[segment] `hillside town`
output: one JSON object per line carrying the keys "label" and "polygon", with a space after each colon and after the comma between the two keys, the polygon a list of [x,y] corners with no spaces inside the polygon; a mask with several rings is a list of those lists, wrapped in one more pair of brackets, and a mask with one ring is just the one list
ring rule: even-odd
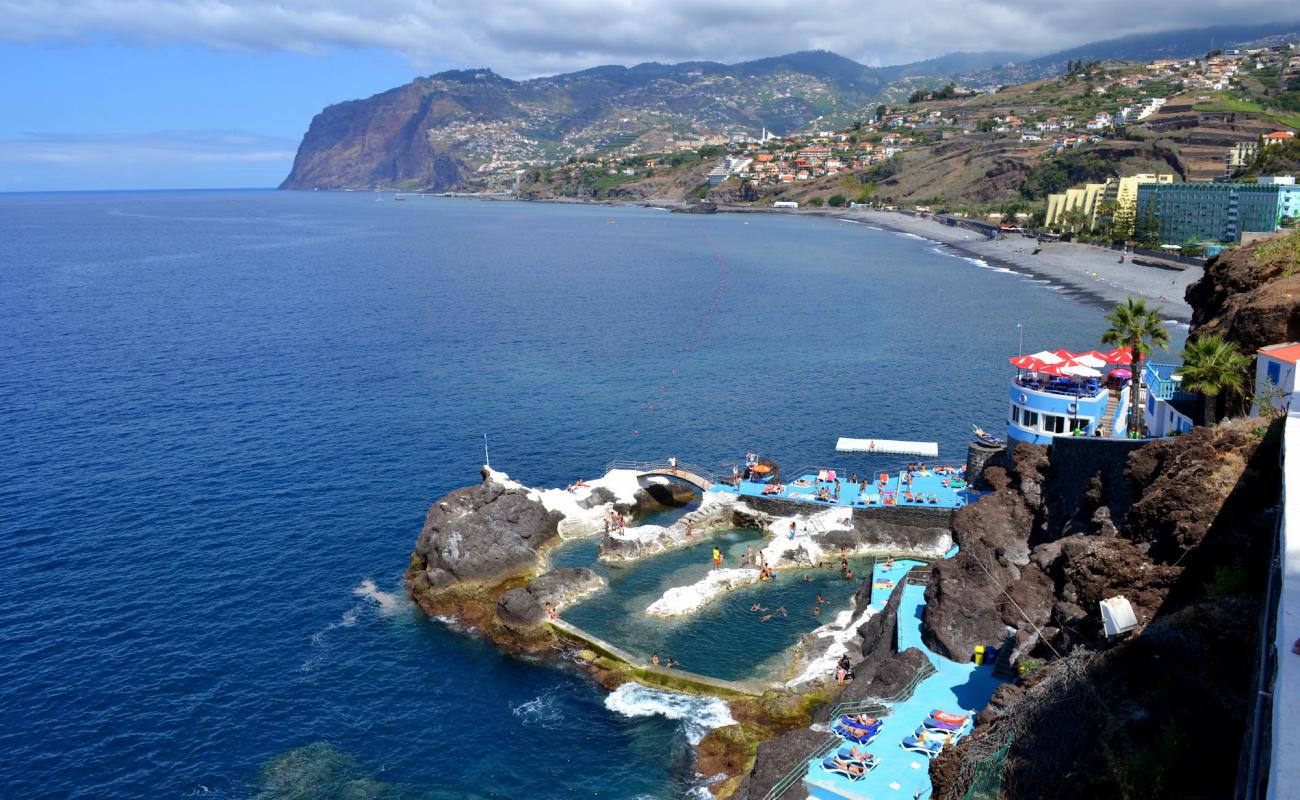
{"label": "hillside town", "polygon": [[[1280,172],[1251,170],[1293,150],[1300,113],[1270,110],[1253,98],[1282,96],[1300,106],[1300,51],[1294,41],[1264,46],[1214,51],[1201,58],[1153,60],[1145,63],[1071,62],[1062,77],[1014,87],[948,85],[914,93],[906,105],[878,105],[840,130],[807,130],[778,136],[764,128],[754,132],[625,134],[622,139],[588,143],[561,163],[528,162],[519,147],[505,160],[497,152],[480,169],[515,185],[524,176],[578,196],[633,197],[637,186],[691,170],[691,199],[727,203],[776,204],[783,207],[866,205],[927,211],[934,209],[1061,237],[1133,243],[1198,257],[1300,220],[1300,191],[1291,168]],[[1026,181],[1017,197],[989,203],[951,203],[938,194],[909,201],[891,198],[890,186],[956,146],[984,148],[1031,177],[1060,163],[1067,166],[1049,181]],[[1158,153],[1163,136],[1176,142],[1178,163],[1156,163],[1157,170],[1100,154],[1138,146]],[[1110,173],[1069,185],[1071,158],[1110,165]],[[1046,186],[1041,195],[1031,196],[1029,184]]]}

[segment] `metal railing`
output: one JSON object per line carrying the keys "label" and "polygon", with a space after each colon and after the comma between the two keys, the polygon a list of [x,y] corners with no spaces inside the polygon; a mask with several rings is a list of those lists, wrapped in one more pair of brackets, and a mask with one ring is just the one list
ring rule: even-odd
{"label": "metal railing", "polygon": [[615,469],[630,470],[643,473],[653,471],[669,471],[674,470],[685,473],[691,473],[707,480],[712,483],[718,483],[719,479],[713,471],[694,465],[679,461],[674,463],[667,459],[652,461],[616,460],[608,463],[605,467],[605,473]]}
{"label": "metal railing", "polygon": [[856,701],[837,705],[830,715],[832,719],[836,719],[847,714],[856,714],[865,713],[875,707],[879,707],[884,710],[872,711],[872,716],[887,716],[892,712],[892,707],[910,699],[922,682],[929,677],[937,673],[937,669],[928,661],[916,673],[904,688],[890,698]]}
{"label": "metal railing", "polygon": [[[903,689],[890,698],[857,701],[836,705],[830,716],[830,720],[836,720],[847,714],[860,714],[865,713],[875,717],[889,716],[893,707],[911,698],[922,681],[938,671],[929,661],[917,672]],[[809,762],[823,757],[843,741],[839,736],[832,735],[812,751],[798,765],[779,780],[764,796],[763,800],[777,800],[806,775]]]}
{"label": "metal railing", "polygon": [[1061,383],[1041,382],[1017,378],[1015,383],[1018,387],[1042,393],[1082,398],[1091,398],[1099,396],[1108,390],[1104,384],[1097,384],[1090,387],[1085,384],[1071,384],[1067,386]]}
{"label": "metal railing", "polygon": [[763,800],[775,800],[781,797],[796,783],[803,779],[807,772],[809,761],[823,758],[833,750],[841,740],[838,736],[831,736],[811,752],[799,765],[784,776],[765,794]]}

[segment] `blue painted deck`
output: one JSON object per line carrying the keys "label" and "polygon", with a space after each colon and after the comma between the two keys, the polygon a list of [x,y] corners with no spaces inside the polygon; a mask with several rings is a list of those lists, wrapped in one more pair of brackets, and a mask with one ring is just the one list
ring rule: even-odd
{"label": "blue painted deck", "polygon": [[[903,750],[900,745],[903,738],[913,733],[934,709],[970,715],[983,707],[1001,681],[993,677],[991,667],[952,662],[928,650],[921,642],[921,615],[924,604],[925,586],[909,585],[904,588],[898,616],[899,650],[914,647],[921,648],[938,672],[924,680],[910,699],[893,707],[879,735],[867,749],[879,758],[879,766],[863,778],[853,781],[825,770],[818,759],[810,760],[805,785],[812,797],[824,800],[851,798],[855,800],[911,799],[929,796],[931,788],[928,771],[928,759],[923,755]],[[887,581],[898,582],[907,570],[920,562],[899,560],[889,572],[878,566],[873,573],[872,605],[878,608],[887,600],[890,589],[876,587]]]}
{"label": "blue painted deck", "polygon": [[803,475],[796,481],[785,484],[785,491],[778,493],[763,493],[770,486],[766,482],[742,481],[738,488],[719,482],[708,491],[804,502],[817,507],[928,507],[950,509],[962,507],[974,499],[975,495],[968,492],[962,475],[925,470],[915,471],[900,470],[887,475],[887,480],[882,486],[877,473],[868,480],[866,492],[862,492],[858,483],[850,483],[841,475],[840,498],[827,501],[817,499],[818,491],[824,487],[833,492],[833,482],[818,482],[815,474]]}

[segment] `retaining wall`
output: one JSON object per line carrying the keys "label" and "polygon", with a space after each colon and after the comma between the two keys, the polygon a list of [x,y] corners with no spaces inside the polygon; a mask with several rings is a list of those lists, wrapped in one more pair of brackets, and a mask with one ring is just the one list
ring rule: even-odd
{"label": "retaining wall", "polygon": [[1087,520],[1076,520],[1076,513],[1084,504],[1094,476],[1100,474],[1104,485],[1104,498],[1114,524],[1119,527],[1135,499],[1134,492],[1124,477],[1124,470],[1130,453],[1148,442],[1139,440],[1086,437],[1056,437],[1048,448],[1052,475],[1049,483],[1051,490],[1046,496],[1051,528],[1049,532],[1053,537],[1059,536],[1072,521],[1080,533],[1083,529],[1077,527]]}

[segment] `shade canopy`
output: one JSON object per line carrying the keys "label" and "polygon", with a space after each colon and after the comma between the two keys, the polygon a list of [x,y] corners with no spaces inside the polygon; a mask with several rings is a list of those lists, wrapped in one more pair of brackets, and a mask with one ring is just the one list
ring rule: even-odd
{"label": "shade canopy", "polygon": [[1066,359],[1050,351],[1042,351],[1032,354],[1032,357],[1047,365],[1060,363]]}
{"label": "shade canopy", "polygon": [[1074,359],[1079,354],[1077,354],[1063,348],[1053,351],[1054,354],[1066,361]]}
{"label": "shade canopy", "polygon": [[1081,377],[1101,377],[1101,371],[1081,363],[1072,362],[1060,367],[1060,373],[1067,375]]}
{"label": "shade canopy", "polygon": [[1107,364],[1104,354],[1094,350],[1078,354],[1071,360],[1075,363],[1098,369],[1103,368]]}
{"label": "shade canopy", "polygon": [[1122,379],[1127,379],[1132,377],[1131,371],[1127,369],[1115,369],[1110,374],[1115,377]]}
{"label": "shade canopy", "polygon": [[1056,377],[1064,377],[1067,375],[1062,370],[1062,365],[1058,364],[1045,364],[1036,371]]}
{"label": "shade canopy", "polygon": [[1032,370],[1036,370],[1045,365],[1032,355],[1020,355],[1009,359],[1010,363],[1020,369]]}
{"label": "shade canopy", "polygon": [[1126,347],[1117,348],[1104,354],[1104,358],[1107,364],[1127,364],[1132,363],[1132,351],[1130,347]]}

